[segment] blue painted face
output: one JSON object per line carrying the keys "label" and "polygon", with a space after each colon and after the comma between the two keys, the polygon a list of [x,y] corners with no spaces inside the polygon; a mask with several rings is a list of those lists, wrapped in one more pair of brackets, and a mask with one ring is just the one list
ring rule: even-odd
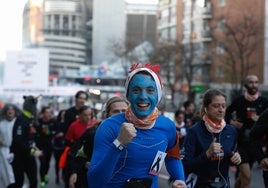
{"label": "blue painted face", "polygon": [[143,119],[144,119],[152,113],[156,106],[158,101],[158,96],[156,84],[154,80],[153,80],[151,76],[143,74],[138,74],[134,76],[133,77],[129,84],[128,91],[128,98],[131,104],[131,108],[133,112],[138,118]]}

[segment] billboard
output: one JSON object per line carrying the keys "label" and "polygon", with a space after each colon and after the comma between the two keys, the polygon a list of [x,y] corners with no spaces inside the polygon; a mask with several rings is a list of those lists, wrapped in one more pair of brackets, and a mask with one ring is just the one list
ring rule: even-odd
{"label": "billboard", "polygon": [[49,53],[48,49],[25,49],[18,51],[7,51],[6,61],[4,64],[4,69],[3,86],[4,90],[30,89],[33,90],[47,89],[49,85]]}

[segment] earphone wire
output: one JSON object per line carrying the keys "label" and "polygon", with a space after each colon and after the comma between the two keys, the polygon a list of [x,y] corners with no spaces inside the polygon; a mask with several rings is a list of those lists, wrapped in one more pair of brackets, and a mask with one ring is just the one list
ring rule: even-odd
{"label": "earphone wire", "polygon": [[[221,160],[220,159],[220,155],[216,156],[218,157],[217,169],[218,173],[223,180],[226,188],[229,188],[229,186],[226,179],[225,179],[220,170],[220,164]],[[221,133],[223,132],[220,132],[219,135],[219,143],[221,143]],[[212,134],[214,140],[214,135],[212,132]]]}
{"label": "earphone wire", "polygon": [[[222,174],[220,170],[220,165],[221,159],[220,161],[220,156],[218,156],[218,163],[217,168],[219,169],[217,169],[219,174],[224,181],[226,186],[224,187],[228,187],[228,185],[227,181]],[[219,143],[221,143],[221,136],[222,130],[219,135]]]}

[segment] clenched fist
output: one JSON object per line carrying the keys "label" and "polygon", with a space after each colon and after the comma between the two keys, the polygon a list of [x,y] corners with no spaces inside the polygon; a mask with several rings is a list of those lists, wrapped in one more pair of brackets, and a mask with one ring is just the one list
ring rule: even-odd
{"label": "clenched fist", "polygon": [[134,137],[136,136],[136,132],[137,132],[133,124],[131,123],[123,123],[120,130],[119,134],[117,138],[120,143],[125,146],[129,144]]}

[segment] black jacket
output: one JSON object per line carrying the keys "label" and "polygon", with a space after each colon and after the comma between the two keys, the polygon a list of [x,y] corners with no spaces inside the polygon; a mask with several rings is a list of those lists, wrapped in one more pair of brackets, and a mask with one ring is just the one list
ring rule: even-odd
{"label": "black jacket", "polygon": [[244,124],[242,128],[241,129],[237,129],[238,133],[238,142],[244,142],[244,141],[248,142],[249,140],[249,133],[254,123],[254,121],[249,117],[247,109],[251,108],[255,110],[257,115],[259,115],[265,110],[268,108],[268,102],[267,98],[260,96],[259,96],[257,100],[251,102],[246,100],[244,96],[241,96],[237,98],[227,107],[226,111],[226,115],[225,118],[227,123],[230,123],[230,121],[233,117],[232,116],[235,111],[238,120]]}
{"label": "black jacket", "polygon": [[25,156],[31,156],[31,149],[34,148],[35,144],[36,128],[36,123],[35,119],[31,117],[27,117],[26,115],[22,114],[19,116],[18,116],[14,124],[13,131],[13,138],[11,146],[11,152],[13,152],[13,153]]}
{"label": "black jacket", "polygon": [[264,158],[268,157],[268,151],[264,152],[262,148],[265,145],[268,150],[268,109],[266,109],[259,117],[258,121],[256,122],[252,128],[250,133],[250,137],[252,141],[254,144],[254,149],[256,158],[259,163],[263,158]]}
{"label": "black jacket", "polygon": [[77,119],[78,115],[78,110],[74,107],[72,107],[67,110],[66,111],[64,117],[64,123],[63,130],[62,130],[64,133],[65,135],[68,129],[71,124],[72,123]]}

